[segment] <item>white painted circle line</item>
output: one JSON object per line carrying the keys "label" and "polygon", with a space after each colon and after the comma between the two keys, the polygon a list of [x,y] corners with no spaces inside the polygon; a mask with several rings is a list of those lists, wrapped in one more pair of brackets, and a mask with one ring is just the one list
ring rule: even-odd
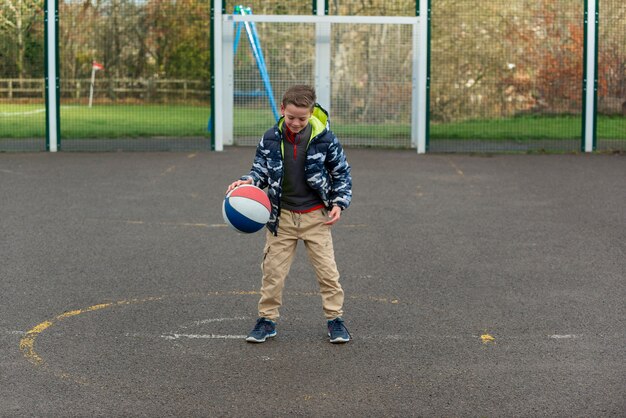
{"label": "white painted circle line", "polygon": [[176,333],[172,334],[164,334],[159,337],[169,340],[173,340],[185,338],[188,339],[243,339],[247,337],[244,335],[232,335],[228,334],[224,335],[214,334],[179,334]]}
{"label": "white painted circle line", "polygon": [[[245,317],[231,317],[229,318],[214,318],[199,320],[193,322],[193,326],[199,326],[204,324],[229,321],[247,320],[251,318]],[[185,329],[189,327],[190,326],[181,326],[180,329]]]}
{"label": "white painted circle line", "polygon": [[45,109],[38,109],[36,110],[20,112],[0,112],[0,116],[3,117],[25,116],[28,116],[45,112]]}

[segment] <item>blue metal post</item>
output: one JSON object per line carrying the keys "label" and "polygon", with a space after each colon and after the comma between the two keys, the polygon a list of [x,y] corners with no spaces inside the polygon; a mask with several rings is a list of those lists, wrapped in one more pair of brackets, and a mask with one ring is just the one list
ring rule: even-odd
{"label": "blue metal post", "polygon": [[[280,117],[274,97],[272,88],[266,64],[260,44],[258,34],[254,22],[244,22],[244,23],[252,51],[264,85],[275,119],[278,120]],[[235,9],[235,13],[239,12],[240,14],[245,15],[253,14],[251,8],[247,7],[237,6]],[[235,37],[235,49],[238,42],[238,36]],[[238,25],[238,29],[237,36],[239,34],[240,29]]]}

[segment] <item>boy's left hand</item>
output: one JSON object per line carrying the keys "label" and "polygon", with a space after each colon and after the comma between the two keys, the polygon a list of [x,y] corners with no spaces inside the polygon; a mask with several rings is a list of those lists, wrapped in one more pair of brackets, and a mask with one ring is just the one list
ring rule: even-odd
{"label": "boy's left hand", "polygon": [[323,224],[328,225],[332,225],[338,221],[340,220],[341,214],[342,211],[340,207],[336,206],[334,206],[330,211],[328,214],[329,220]]}

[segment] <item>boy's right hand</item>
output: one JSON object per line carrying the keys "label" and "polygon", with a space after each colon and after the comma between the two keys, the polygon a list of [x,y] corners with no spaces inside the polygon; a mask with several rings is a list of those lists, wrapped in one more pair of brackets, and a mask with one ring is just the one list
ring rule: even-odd
{"label": "boy's right hand", "polygon": [[227,194],[234,189],[244,184],[252,184],[252,179],[249,179],[245,180],[238,180],[230,184],[227,189],[226,194]]}

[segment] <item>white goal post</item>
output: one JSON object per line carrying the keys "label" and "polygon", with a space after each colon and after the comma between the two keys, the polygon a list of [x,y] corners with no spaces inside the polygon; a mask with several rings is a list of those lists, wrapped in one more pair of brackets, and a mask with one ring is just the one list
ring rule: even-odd
{"label": "white goal post", "polygon": [[[331,104],[331,28],[333,24],[364,25],[409,25],[412,31],[411,84],[410,122],[411,126],[411,145],[420,153],[425,153],[427,145],[428,103],[428,19],[429,13],[421,13],[421,16],[402,17],[382,16],[330,16],[321,14],[315,15],[256,15],[222,14],[221,0],[214,0],[214,41],[213,50],[215,54],[214,65],[214,104],[215,108],[213,121],[214,147],[215,151],[222,151],[225,145],[233,145],[234,73],[234,59],[233,48],[235,25],[240,22],[270,23],[315,24],[315,86],[319,103],[332,113]],[[429,4],[429,0],[419,0],[420,10],[427,11]],[[318,13],[323,13],[323,8],[318,8]]]}

